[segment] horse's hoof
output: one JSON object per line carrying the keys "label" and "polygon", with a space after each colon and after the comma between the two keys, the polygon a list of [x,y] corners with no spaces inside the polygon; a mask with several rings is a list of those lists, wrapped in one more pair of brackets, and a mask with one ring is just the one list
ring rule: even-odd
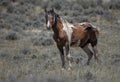
{"label": "horse's hoof", "polygon": [[71,71],[73,69],[70,67],[69,66],[68,71]]}

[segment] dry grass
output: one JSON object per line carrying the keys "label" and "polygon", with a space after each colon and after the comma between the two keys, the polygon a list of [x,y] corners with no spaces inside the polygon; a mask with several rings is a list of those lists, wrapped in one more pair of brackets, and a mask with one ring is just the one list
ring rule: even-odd
{"label": "dry grass", "polygon": [[[43,8],[46,4],[47,3],[43,0],[43,1],[36,0],[36,2],[33,0],[25,0],[25,3],[21,0],[20,1],[16,0],[16,2],[11,4],[13,4],[9,12],[9,8],[7,7],[8,3],[7,2],[4,4],[0,3],[0,12],[1,10],[0,19],[0,82],[119,82],[120,80],[120,32],[119,34],[120,26],[120,18],[119,13],[120,15],[120,10],[118,10],[118,5],[116,2],[113,6],[112,9],[108,9],[110,5],[103,5],[107,3],[101,3],[102,6],[95,7],[98,5],[95,5],[95,1],[91,0],[94,1],[94,3],[90,3],[86,6],[81,6],[85,4],[82,4],[79,8],[79,5],[76,1],[75,4],[70,4],[74,2],[70,0],[50,2],[49,6],[54,4],[55,8],[59,10],[58,13],[65,18],[70,22],[74,22],[89,21],[100,28],[101,30],[99,38],[98,48],[99,52],[99,57],[101,61],[101,65],[97,63],[93,57],[92,60],[89,66],[85,65],[85,64],[87,60],[87,55],[79,48],[71,48],[71,54],[74,59],[78,58],[82,59],[78,65],[74,62],[72,63],[73,67],[72,71],[64,70],[63,72],[61,69],[61,61],[59,55],[59,51],[58,51],[54,42],[52,38],[52,32],[45,29],[45,27],[44,22],[45,24]],[[57,8],[56,4],[61,3]],[[89,7],[91,8],[86,8]],[[33,12],[35,13],[30,13]]]}

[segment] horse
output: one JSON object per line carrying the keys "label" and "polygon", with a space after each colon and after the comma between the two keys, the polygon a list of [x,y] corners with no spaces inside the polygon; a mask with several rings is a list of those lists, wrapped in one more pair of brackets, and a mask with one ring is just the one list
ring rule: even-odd
{"label": "horse", "polygon": [[[58,50],[59,50],[62,63],[62,67],[63,69],[67,68],[65,66],[65,60],[64,49],[66,52],[66,58],[68,61],[68,67],[69,65],[68,69],[71,70],[72,66],[71,62],[70,47],[75,45],[76,46],[77,46],[83,49],[84,53],[85,51],[88,57],[87,63],[85,64],[89,65],[91,59],[94,54],[94,58],[98,61],[98,57],[97,56],[98,52],[97,47],[99,31],[95,26],[88,22],[85,22],[73,24],[70,23],[66,20],[61,17],[55,12],[53,8],[49,10],[48,11],[45,7],[44,13],[45,12],[46,27],[48,30],[52,29],[53,33],[53,38],[56,43]],[[90,43],[92,47],[92,51],[90,50],[88,46]]]}

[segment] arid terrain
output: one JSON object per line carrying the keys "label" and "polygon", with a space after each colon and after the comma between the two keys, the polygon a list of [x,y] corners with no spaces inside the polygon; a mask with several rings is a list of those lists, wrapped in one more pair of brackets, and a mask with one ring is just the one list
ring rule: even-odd
{"label": "arid terrain", "polygon": [[[0,0],[0,82],[120,82],[120,0]],[[85,65],[85,64],[87,60],[87,55],[83,52],[81,48],[77,47],[71,48],[71,55],[74,59],[79,58],[80,60],[79,64],[76,64],[75,61],[72,64],[73,66],[72,71],[64,70],[63,72],[61,69],[61,62],[59,52],[53,39],[52,36],[53,35],[52,30],[48,31],[45,26],[44,9],[46,6],[49,10],[52,7],[54,7],[56,12],[62,17],[71,23],[89,22],[100,28],[100,34],[98,40],[98,44],[99,58],[101,62],[100,64],[96,62],[94,58],[92,58],[90,65]]]}

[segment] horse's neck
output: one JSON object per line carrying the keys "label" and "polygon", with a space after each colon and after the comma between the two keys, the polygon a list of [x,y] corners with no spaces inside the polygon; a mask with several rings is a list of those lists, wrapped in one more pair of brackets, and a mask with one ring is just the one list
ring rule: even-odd
{"label": "horse's neck", "polygon": [[63,27],[61,20],[59,19],[56,24],[52,27],[53,31],[56,36],[59,36],[59,34]]}
{"label": "horse's neck", "polygon": [[61,18],[57,21],[56,26],[55,24],[53,28],[54,34],[55,36],[59,37],[60,35],[58,34],[62,34],[59,32],[65,31],[68,37],[69,42],[71,42],[71,38],[73,30],[72,29],[73,26],[74,28],[73,24],[72,24],[65,20]]}
{"label": "horse's neck", "polygon": [[52,29],[54,33],[54,35],[58,36],[59,31],[58,30],[55,25]]}
{"label": "horse's neck", "polygon": [[75,26],[74,25],[70,23],[66,20],[63,19],[62,21],[63,25],[63,29],[66,33],[70,44],[71,40],[71,38],[73,31],[73,29],[71,29]]}

